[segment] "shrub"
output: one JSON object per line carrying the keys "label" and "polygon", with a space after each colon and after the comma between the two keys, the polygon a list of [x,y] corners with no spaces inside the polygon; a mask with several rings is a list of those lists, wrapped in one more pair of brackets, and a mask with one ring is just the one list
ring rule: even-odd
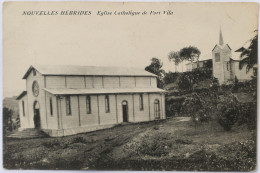
{"label": "shrub", "polygon": [[73,138],[72,142],[70,143],[86,143],[86,140],[82,137],[81,136]]}
{"label": "shrub", "polygon": [[43,145],[43,146],[47,148],[51,148],[60,147],[60,142],[57,140],[50,140],[52,141],[47,141],[41,144]]}
{"label": "shrub", "polygon": [[231,130],[232,127],[235,123],[237,119],[237,113],[235,109],[231,108],[223,108],[221,111],[221,115],[219,117],[218,121],[221,126],[227,131]]}

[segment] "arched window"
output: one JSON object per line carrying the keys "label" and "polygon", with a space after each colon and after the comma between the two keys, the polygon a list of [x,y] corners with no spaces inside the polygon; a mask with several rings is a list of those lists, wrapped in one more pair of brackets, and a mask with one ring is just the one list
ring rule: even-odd
{"label": "arched window", "polygon": [[22,104],[23,116],[25,116],[25,112],[24,101],[22,101]]}
{"label": "arched window", "polygon": [[67,115],[71,115],[71,107],[70,96],[66,96],[66,113]]}
{"label": "arched window", "polygon": [[110,111],[109,98],[109,96],[107,94],[105,97],[105,109],[106,113],[109,113]]}
{"label": "arched window", "polygon": [[91,97],[90,96],[86,96],[86,110],[87,114],[91,114]]}
{"label": "arched window", "polygon": [[143,103],[143,95],[141,93],[139,96],[139,106],[140,110],[144,110]]}
{"label": "arched window", "polygon": [[155,99],[154,104],[154,109],[155,119],[160,119],[160,101],[157,99]]}
{"label": "arched window", "polygon": [[52,102],[52,98],[50,96],[50,115],[53,116],[53,109]]}

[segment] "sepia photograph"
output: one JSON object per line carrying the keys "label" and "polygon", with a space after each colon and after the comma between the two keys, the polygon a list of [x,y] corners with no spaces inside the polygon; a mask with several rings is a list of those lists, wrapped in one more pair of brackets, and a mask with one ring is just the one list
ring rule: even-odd
{"label": "sepia photograph", "polygon": [[63,1],[58,2],[50,1],[40,2],[11,1],[2,3],[2,89],[2,170],[82,170],[115,171],[205,171],[246,172],[257,171],[257,122],[258,38],[259,5],[255,2],[95,2],[81,1],[77,2]]}

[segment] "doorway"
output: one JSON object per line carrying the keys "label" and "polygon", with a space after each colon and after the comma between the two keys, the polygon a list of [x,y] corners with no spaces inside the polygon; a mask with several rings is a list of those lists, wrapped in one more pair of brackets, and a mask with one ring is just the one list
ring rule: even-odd
{"label": "doorway", "polygon": [[154,111],[155,117],[155,119],[160,119],[160,102],[157,98],[154,103],[154,109],[155,113]]}
{"label": "doorway", "polygon": [[123,122],[128,122],[128,102],[127,101],[123,101],[122,104],[123,118]]}
{"label": "doorway", "polygon": [[36,101],[35,101],[33,106],[34,110],[34,117],[33,117],[35,129],[40,129],[41,128],[40,117],[40,106],[38,102]]}

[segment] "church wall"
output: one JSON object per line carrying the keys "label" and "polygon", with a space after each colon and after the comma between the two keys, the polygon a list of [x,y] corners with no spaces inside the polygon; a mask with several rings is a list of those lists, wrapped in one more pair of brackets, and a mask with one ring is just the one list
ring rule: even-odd
{"label": "church wall", "polygon": [[136,83],[135,81],[135,77],[120,77],[120,87],[123,88],[131,88],[135,87]]}
{"label": "church wall", "polygon": [[66,81],[65,76],[48,76],[44,77],[47,79],[45,79],[46,83],[46,88],[66,88],[66,83],[65,85]]}
{"label": "church wall", "polygon": [[100,122],[101,126],[103,124],[115,124],[117,123],[116,110],[116,102],[115,95],[110,94],[108,95],[109,97],[109,101],[110,111],[108,112],[106,112],[105,105],[105,95],[98,95],[99,104]]}
{"label": "church wall", "polygon": [[[30,73],[27,78],[26,82],[28,105],[29,124],[29,128],[34,128],[34,119],[33,121],[34,115],[34,108],[33,108],[35,100],[36,102],[37,100],[40,106],[40,120],[41,128],[43,129],[47,128],[46,120],[45,95],[45,91],[43,90],[44,86],[44,78],[37,70],[36,72],[36,76],[33,76],[33,72]],[[32,85],[34,81],[37,81],[39,86],[39,94],[36,98],[33,94],[32,87]]]}
{"label": "church wall", "polygon": [[84,76],[66,76],[66,88],[85,88],[85,83]]}
{"label": "church wall", "polygon": [[[47,121],[47,128],[50,129],[58,129],[58,121],[57,110],[58,112],[57,107],[57,103],[56,96],[45,91],[46,94],[45,98],[46,96],[46,105]],[[51,116],[51,112],[50,99],[52,99],[52,114]]]}
{"label": "church wall", "polygon": [[123,122],[123,110],[122,103],[123,101],[127,101],[128,109],[128,121],[130,122],[134,122],[134,118],[133,109],[134,109],[133,104],[133,98],[132,94],[120,94],[118,95],[117,96],[117,105],[118,117],[118,121],[119,123]]}
{"label": "church wall", "polygon": [[135,110],[134,112],[135,122],[144,121],[149,121],[150,119],[149,104],[149,100],[148,93],[141,94],[143,95],[143,110],[140,110],[140,102],[139,97],[140,99],[140,94],[134,94],[134,106]]}
{"label": "church wall", "polygon": [[136,77],[136,87],[144,88],[148,88],[152,86],[151,85],[150,77]]}
{"label": "church wall", "polygon": [[156,77],[140,77],[112,76],[60,76],[45,76],[46,86],[46,88],[132,88],[136,87],[139,88],[147,88],[152,87],[156,88],[157,84]]}
{"label": "church wall", "polygon": [[120,86],[119,81],[120,83],[119,77],[103,77],[104,87],[105,88],[119,88],[120,87],[119,84]]}
{"label": "church wall", "polygon": [[[227,62],[231,61],[230,60],[231,55],[231,51],[226,44],[225,46],[222,50],[218,45],[212,52],[213,64],[213,76],[217,78],[218,78],[220,84],[222,84],[230,80],[231,78],[230,67],[228,70],[227,67]],[[215,53],[220,53],[220,61],[218,62],[216,62],[215,55]]]}
{"label": "church wall", "polygon": [[227,46],[223,49],[225,50],[222,50],[222,55],[221,55],[223,58],[223,63],[222,61],[223,65],[223,69],[224,73],[223,72],[224,76],[224,81],[226,82],[231,80],[231,76],[230,65],[227,69],[227,63],[230,62],[231,52],[231,51]]}
{"label": "church wall", "polygon": [[155,118],[155,108],[154,103],[156,99],[158,99],[160,103],[160,117],[161,119],[165,118],[165,110],[164,103],[165,105],[164,101],[166,100],[162,100],[163,98],[164,97],[160,94],[149,94],[150,100],[150,120],[154,120]]}
{"label": "church wall", "polygon": [[94,77],[92,76],[85,76],[85,84],[86,88],[93,88],[94,86]]}
{"label": "church wall", "polygon": [[246,70],[246,66],[244,66],[240,71],[239,66],[239,62],[234,62],[233,64],[235,71],[234,76],[237,76],[237,79],[242,82],[247,80],[251,80],[251,76],[253,76],[253,69],[250,69],[247,73]]}
{"label": "church wall", "polygon": [[220,84],[224,83],[223,68],[222,61],[221,57],[219,62],[217,62],[215,60],[215,53],[220,53],[220,58],[221,56],[221,49],[218,47],[217,47],[212,51],[212,55],[213,69],[213,75],[216,79],[217,77]]}
{"label": "church wall", "polygon": [[61,108],[59,112],[61,114],[59,115],[61,119],[61,127],[64,129],[72,128],[76,127],[80,127],[78,107],[78,97],[76,96],[70,96],[71,108],[71,114],[69,115],[67,115],[66,110],[66,100],[64,96],[60,102],[60,104]]}
{"label": "church wall", "polygon": [[[27,99],[28,101],[27,95],[26,95],[22,97],[23,98],[19,100],[19,112],[20,122],[21,128],[25,128],[29,127],[29,121],[28,108],[28,104]],[[24,102],[24,115],[23,112],[23,107],[22,102]]]}
{"label": "church wall", "polygon": [[94,88],[103,88],[103,78],[101,77],[95,76],[93,81],[94,83]]}
{"label": "church wall", "polygon": [[97,95],[90,95],[91,105],[91,113],[89,114],[87,113],[86,102],[86,95],[82,96],[79,96],[80,108],[80,115],[81,125],[82,127],[90,125],[98,125],[98,108],[97,99]]}
{"label": "church wall", "polygon": [[157,88],[157,81],[156,77],[152,77],[150,78],[151,80],[151,87],[156,88]]}

